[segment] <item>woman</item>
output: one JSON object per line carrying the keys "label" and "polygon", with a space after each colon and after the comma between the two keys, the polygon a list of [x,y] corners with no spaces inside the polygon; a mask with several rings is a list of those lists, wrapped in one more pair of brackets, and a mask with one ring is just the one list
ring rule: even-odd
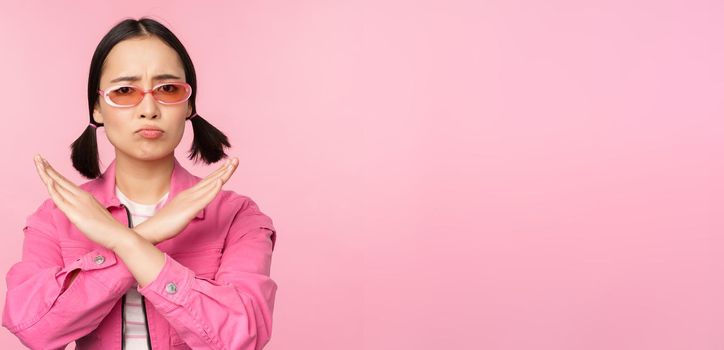
{"label": "woman", "polygon": [[[92,59],[88,84],[90,122],[82,136],[71,145],[73,166],[90,181],[75,186],[38,155],[35,160],[37,171],[50,196],[26,221],[22,260],[12,266],[7,275],[7,294],[2,324],[31,349],[61,349],[74,340],[78,349],[261,349],[271,338],[272,314],[277,285],[269,276],[272,252],[277,234],[271,220],[251,198],[221,188],[238,166],[238,159],[227,160],[219,169],[202,179],[191,174],[177,162],[173,154],[183,135],[186,119],[191,121],[195,135],[189,157],[210,164],[227,157],[223,149],[230,146],[224,134],[196,114],[196,75],[189,55],[174,34],[154,19],[124,20],[112,28],[100,41]],[[96,127],[102,127],[115,150],[115,158],[101,175],[95,136]]]}

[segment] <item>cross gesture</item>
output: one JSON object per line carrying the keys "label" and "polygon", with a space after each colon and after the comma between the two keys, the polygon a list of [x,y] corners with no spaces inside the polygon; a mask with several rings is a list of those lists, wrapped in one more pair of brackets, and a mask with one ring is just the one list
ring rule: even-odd
{"label": "cross gesture", "polygon": [[[119,232],[128,228],[116,220],[96,198],[88,192],[80,188],[59,173],[40,155],[36,155],[34,160],[38,174],[45,185],[51,198],[56,205],[79,230],[91,240],[109,249],[113,249],[122,237]],[[200,210],[206,207],[215,197],[237,168],[239,163],[237,157],[225,161],[219,168],[191,187],[179,193],[153,216],[142,223],[134,227],[133,231],[154,245],[174,236],[184,229]]]}

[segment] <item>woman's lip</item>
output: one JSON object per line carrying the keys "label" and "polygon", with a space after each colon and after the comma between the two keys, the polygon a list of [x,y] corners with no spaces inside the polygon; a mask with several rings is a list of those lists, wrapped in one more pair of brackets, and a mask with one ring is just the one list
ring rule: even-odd
{"label": "woman's lip", "polygon": [[142,137],[150,139],[154,139],[160,137],[164,131],[152,129],[143,129],[138,131],[138,132]]}

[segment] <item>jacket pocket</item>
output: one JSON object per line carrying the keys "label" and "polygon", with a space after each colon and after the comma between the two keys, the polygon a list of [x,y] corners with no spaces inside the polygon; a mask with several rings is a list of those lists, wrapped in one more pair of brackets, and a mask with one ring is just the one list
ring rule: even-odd
{"label": "jacket pocket", "polygon": [[64,264],[67,265],[73,261],[79,258],[94,249],[92,245],[84,242],[68,240],[60,241],[61,254]]}
{"label": "jacket pocket", "polygon": [[200,277],[213,278],[218,270],[221,260],[221,247],[209,247],[193,251],[178,252],[171,255],[178,262],[194,271],[196,275]]}

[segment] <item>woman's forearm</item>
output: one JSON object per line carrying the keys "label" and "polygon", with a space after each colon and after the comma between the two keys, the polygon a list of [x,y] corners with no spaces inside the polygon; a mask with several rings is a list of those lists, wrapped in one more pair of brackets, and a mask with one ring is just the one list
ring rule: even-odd
{"label": "woman's forearm", "polygon": [[132,230],[136,232],[139,236],[143,238],[147,241],[154,245],[158,243],[152,237],[150,232],[153,228],[152,227],[152,220],[146,220],[140,224],[133,227]]}
{"label": "woman's forearm", "polygon": [[164,253],[143,237],[129,228],[123,228],[118,234],[120,238],[115,245],[111,248],[121,260],[125,263],[129,270],[136,280],[141,288],[153,281],[159,274],[165,263],[165,258]]}

